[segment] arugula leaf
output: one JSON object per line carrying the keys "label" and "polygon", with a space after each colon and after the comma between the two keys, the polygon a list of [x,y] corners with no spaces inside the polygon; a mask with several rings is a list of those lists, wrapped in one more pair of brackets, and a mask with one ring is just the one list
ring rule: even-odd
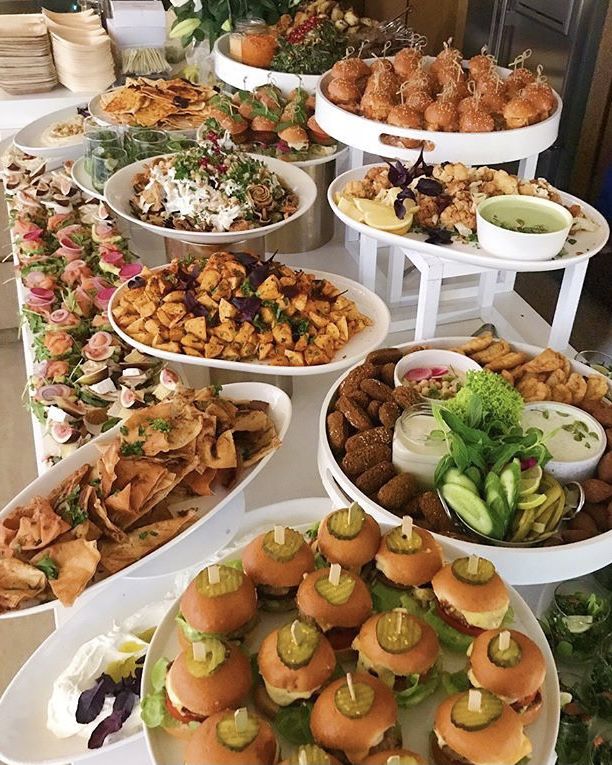
{"label": "arugula leaf", "polygon": [[440,675],[437,667],[435,665],[429,672],[425,681],[421,681],[418,674],[409,675],[406,679],[410,681],[410,685],[405,690],[395,693],[396,700],[399,708],[403,709],[415,706],[419,704],[434,693],[437,689],[440,683]]}
{"label": "arugula leaf", "polygon": [[446,694],[449,695],[468,690],[471,686],[467,673],[463,670],[460,670],[453,673],[445,672],[441,672],[441,684]]}
{"label": "arugula leaf", "polygon": [[274,719],[273,724],[278,734],[292,744],[296,746],[313,743],[313,739],[310,727],[310,716],[314,705],[310,702],[305,702],[300,704],[281,707]]}

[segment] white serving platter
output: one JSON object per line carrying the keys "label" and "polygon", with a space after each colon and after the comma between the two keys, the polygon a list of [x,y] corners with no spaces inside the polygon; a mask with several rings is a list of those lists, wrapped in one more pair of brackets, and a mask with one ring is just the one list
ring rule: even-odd
{"label": "white serving platter", "polygon": [[56,122],[62,122],[77,116],[77,106],[71,106],[46,114],[30,123],[17,132],[14,138],[15,145],[24,152],[33,156],[58,157],[65,159],[73,159],[82,154],[83,135],[76,136],[69,142],[58,145],[48,145],[44,143],[43,136],[46,129]]}
{"label": "white serving platter", "polygon": [[[76,602],[74,608],[79,605],[79,599],[91,597],[122,577],[133,573],[142,565],[152,562],[171,549],[179,559],[177,569],[184,564],[180,560],[180,543],[214,519],[263,469],[274,455],[273,451],[254,466],[243,471],[241,480],[228,490],[217,486],[213,495],[208,497],[195,497],[177,502],[175,508],[195,507],[201,516],[197,521],[161,547],[122,570],[88,587]],[[99,448],[118,434],[120,424],[106,433],[86,444],[31,483],[0,511],[0,519],[7,515],[17,507],[26,503],[34,496],[47,494],[65,478],[83,464],[95,462],[99,454]],[[222,395],[228,399],[265,401],[270,405],[269,412],[282,442],[291,421],[292,406],[289,397],[277,387],[264,383],[246,382],[223,385]],[[62,608],[58,601],[53,600],[32,607],[0,613],[0,620],[22,617],[54,608]],[[217,548],[220,541],[225,541],[228,535],[221,538],[202,538],[202,556]],[[237,503],[237,515],[233,514],[228,520],[230,530],[237,528],[233,525],[242,515],[242,505]]]}
{"label": "white serving platter", "polygon": [[218,79],[238,89],[250,91],[261,85],[270,84],[276,85],[286,97],[295,88],[300,87],[314,95],[321,75],[301,75],[281,72],[250,66],[237,61],[230,56],[229,49],[230,33],[218,37],[213,49],[215,73]]}
{"label": "white serving platter", "polygon": [[285,187],[297,194],[299,202],[297,211],[289,218],[266,226],[242,231],[220,232],[197,232],[166,228],[143,221],[134,215],[130,205],[130,200],[133,195],[133,177],[143,171],[144,167],[156,158],[139,161],[126,166],[113,175],[105,184],[104,195],[107,205],[117,214],[134,224],[163,237],[198,244],[221,244],[263,237],[298,219],[310,209],[316,200],[317,188],[310,176],[298,167],[278,159],[261,155],[249,154],[265,163],[271,172],[275,173],[284,183]]}
{"label": "white serving platter", "polygon": [[104,195],[94,188],[91,176],[85,169],[85,158],[82,156],[77,159],[74,162],[71,169],[71,176],[73,181],[77,187],[86,194],[101,201],[104,201]]}
{"label": "white serving platter", "polygon": [[[329,70],[319,80],[316,87],[316,102],[315,119],[322,129],[335,138],[361,150],[382,156],[404,159],[416,159],[420,150],[391,146],[382,142],[381,137],[387,135],[421,141],[427,141],[435,147],[424,151],[426,162],[461,162],[472,165],[493,164],[513,161],[540,153],[552,145],[557,138],[563,102],[555,92],[557,106],[553,113],[546,119],[536,124],[521,128],[480,133],[441,132],[397,127],[360,116],[345,110],[331,102],[326,95],[331,76]],[[497,67],[497,71],[504,80],[510,74],[510,69]],[[424,57],[425,61],[432,61],[432,57]]]}
{"label": "white serving platter", "polygon": [[[389,331],[390,313],[383,300],[371,291],[354,281],[338,275],[309,269],[308,273],[314,274],[318,279],[327,279],[342,291],[346,291],[348,298],[355,302],[360,312],[368,316],[373,323],[354,336],[347,342],[330,363],[314,366],[277,366],[258,361],[233,361],[221,359],[201,358],[162,350],[145,345],[127,335],[118,325],[112,312],[122,290],[128,289],[127,283],[116,290],[111,299],[108,310],[109,319],[114,331],[128,344],[150,355],[183,364],[224,369],[256,374],[265,374],[296,377],[316,375],[341,370],[354,363],[383,342]],[[154,270],[168,268],[161,266]]]}
{"label": "white serving platter", "polygon": [[549,260],[516,260],[497,257],[480,248],[476,243],[462,243],[455,241],[448,245],[431,244],[426,242],[427,234],[409,232],[403,235],[382,231],[355,220],[340,210],[335,200],[349,181],[361,180],[369,169],[380,166],[380,162],[350,170],[337,177],[328,188],[328,201],[335,215],[349,227],[383,244],[407,250],[408,258],[411,250],[443,259],[466,263],[475,266],[521,272],[549,271],[563,269],[589,259],[598,253],[606,244],[610,235],[610,229],[607,221],[598,210],[581,200],[563,191],[559,191],[562,201],[566,205],[578,204],[586,216],[596,223],[597,227],[594,231],[580,231],[570,234],[564,246],[565,255]]}
{"label": "white serving platter", "polygon": [[[543,690],[544,703],[541,717],[526,731],[533,744],[533,755],[532,762],[538,765],[553,765],[556,756],[554,750],[559,722],[559,688],[555,665],[549,646],[537,620],[525,602],[515,590],[509,588],[510,603],[515,617],[512,627],[527,633],[536,643],[545,657],[547,672]],[[405,746],[424,756],[429,762],[429,739],[436,707],[444,697],[440,690],[429,699],[405,712],[400,710],[400,718]],[[180,606],[178,601],[169,609],[154,636],[145,661],[141,693],[146,694],[150,687],[151,670],[160,657],[174,658],[179,650],[175,620]],[[159,729],[145,729],[145,737],[151,760],[156,765],[174,765],[182,761],[185,743]],[[279,503],[279,513],[259,525],[258,532],[264,531],[279,521],[304,532],[313,522],[320,520],[327,511],[317,513],[314,508],[306,523],[299,523],[293,519],[293,515]],[[289,614],[271,616],[266,613],[245,645],[250,653],[255,652],[266,633],[291,619]],[[444,651],[444,668],[450,671],[462,670],[466,658]],[[221,560],[238,558],[249,539],[244,539],[225,550]],[[442,543],[445,558],[452,560],[462,554],[461,549],[445,538]],[[283,756],[287,756],[291,749],[281,742]],[[395,524],[387,522],[382,525],[383,533]],[[251,538],[257,534],[254,529]]]}
{"label": "white serving platter", "polygon": [[[600,568],[612,562],[612,530],[583,541],[563,545],[525,548],[494,546],[453,539],[453,544],[468,553],[488,558],[494,563],[501,576],[513,585],[543,584],[584,575]],[[318,469],[326,491],[335,502],[345,505],[350,501],[356,501],[380,522],[388,522],[397,517],[376,503],[358,489],[342,470],[330,448],[326,428],[326,417],[339,385],[351,370],[347,370],[333,385],[326,396],[321,409],[319,424]],[[415,345],[429,345],[441,349],[455,347],[472,339],[467,337],[447,337],[409,343],[399,346],[404,351]],[[528,344],[511,342],[513,349],[535,356],[543,349]],[[573,370],[584,375],[597,374],[593,369],[576,361],[571,361]],[[441,543],[449,538],[439,534],[433,534]]]}

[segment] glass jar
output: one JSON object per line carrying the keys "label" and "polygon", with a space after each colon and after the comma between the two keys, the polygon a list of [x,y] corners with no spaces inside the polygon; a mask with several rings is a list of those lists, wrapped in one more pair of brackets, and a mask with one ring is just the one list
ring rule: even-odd
{"label": "glass jar", "polygon": [[277,46],[276,35],[266,24],[262,19],[258,18],[239,19],[235,24],[234,30],[230,36],[230,53],[231,57],[247,65],[260,68],[267,68],[272,60]]}
{"label": "glass jar", "polygon": [[548,618],[553,650],[557,658],[568,662],[587,661],[595,657],[607,628],[607,622],[610,612],[610,602],[608,598],[593,589],[591,580],[569,580],[558,585],[555,591]]}
{"label": "glass jar", "polygon": [[446,442],[442,439],[435,437],[439,432],[439,425],[433,414],[432,407],[427,404],[420,404],[412,407],[404,412],[395,423],[392,447],[393,465],[400,473],[409,472],[414,476],[420,486],[426,488],[432,488],[434,484],[434,476],[436,467],[441,458],[448,452]]}
{"label": "glass jar", "polygon": [[125,147],[127,151],[130,162],[134,162],[156,156],[166,153],[168,135],[165,131],[146,128],[137,128],[128,130],[125,136]]}
{"label": "glass jar", "polygon": [[120,131],[111,127],[102,125],[97,122],[91,117],[87,117],[83,123],[84,170],[91,176],[93,174],[92,165],[92,157],[94,152],[98,147],[102,147],[106,149],[115,148],[119,149],[122,148],[122,137]]}
{"label": "glass jar", "polygon": [[100,193],[103,193],[105,183],[112,175],[127,164],[127,154],[125,150],[121,148],[99,146],[94,151],[91,159],[92,163],[92,171],[91,175],[94,188]]}

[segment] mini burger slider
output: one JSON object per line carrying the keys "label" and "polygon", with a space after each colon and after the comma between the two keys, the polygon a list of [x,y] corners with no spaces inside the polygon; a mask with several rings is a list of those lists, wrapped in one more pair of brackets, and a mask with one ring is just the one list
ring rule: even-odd
{"label": "mini burger slider", "polygon": [[360,507],[356,502],[347,508],[343,508],[335,511],[323,519],[319,527],[316,543],[316,547],[322,556],[330,563],[338,563],[345,569],[359,574],[362,568],[373,560],[379,547],[381,537],[380,528],[377,522]]}
{"label": "mini burger slider", "polygon": [[448,696],[440,705],[436,713],[431,745],[432,756],[436,765],[515,765],[531,755],[532,749],[530,741],[525,735],[520,717],[514,710],[489,691],[473,690]]}
{"label": "mini burger slider", "polygon": [[297,589],[305,573],[314,571],[315,565],[313,552],[301,534],[293,529],[275,525],[274,529],[258,536],[249,543],[242,556],[244,570],[257,587],[260,604],[263,609],[271,611],[286,611],[294,608],[294,600]]}
{"label": "mini burger slider", "polygon": [[545,660],[539,648],[529,637],[518,631],[497,629],[486,631],[477,637],[468,651],[470,658],[468,676],[472,684],[478,688],[485,688],[498,696],[518,713],[524,726],[533,723],[540,713],[542,705],[541,687],[544,681],[546,672]]}
{"label": "mini burger slider", "polygon": [[176,620],[178,625],[179,639],[183,647],[192,642],[198,642],[210,636],[221,637],[228,640],[238,640],[243,638],[256,623],[257,599],[254,584],[243,572],[232,567],[221,565],[212,565],[198,573],[192,581],[180,600],[180,610]]}
{"label": "mini burger slider", "polygon": [[447,625],[461,633],[474,636],[487,629],[495,629],[500,627],[509,607],[509,598],[505,585],[497,573],[493,564],[488,560],[474,556],[455,559],[451,564],[446,565],[432,578],[432,586],[438,602],[438,614]]}
{"label": "mini burger slider", "polygon": [[315,622],[326,635],[337,652],[349,648],[359,628],[372,613],[372,601],[370,593],[364,582],[356,575],[343,569],[336,563],[329,568],[319,569],[307,575],[299,586],[296,600],[301,617],[306,621]]}
{"label": "mini burger slider", "polygon": [[405,516],[402,520],[402,525],[394,528],[383,536],[375,558],[379,581],[390,586],[408,590],[421,587],[430,583],[434,575],[442,568],[443,562],[441,547],[430,532],[413,525],[411,517]]}
{"label": "mini burger slider", "polygon": [[311,714],[310,726],[315,742],[336,756],[343,762],[360,763],[371,754],[401,746],[401,733],[397,724],[397,705],[392,691],[378,679],[368,674],[356,673],[334,681],[325,688],[316,701]]}
{"label": "mini burger slider", "polygon": [[[252,676],[249,660],[241,649],[232,644],[227,644],[215,638],[192,644],[179,654],[168,669],[165,682],[166,702],[166,709],[173,718],[182,724],[200,721],[224,708],[236,706],[242,702],[249,692],[252,684]],[[171,733],[180,731],[168,729]]]}
{"label": "mini burger slider", "polygon": [[308,699],[328,681],[334,670],[336,663],[335,653],[330,643],[315,625],[295,620],[268,634],[261,644],[258,655],[259,670],[265,684],[256,690],[256,701],[261,711],[270,716],[276,715],[279,706],[287,706],[296,701]]}
{"label": "mini burger slider", "polygon": [[[433,670],[439,657],[440,649],[436,633],[428,624],[400,608],[373,615],[362,626],[358,636],[353,642],[353,648],[359,652],[358,670],[371,673],[376,676],[388,686],[398,693],[410,689],[411,693],[406,699],[407,704],[412,705],[421,701],[437,689],[437,673]],[[402,705],[401,695],[397,701]],[[420,690],[416,690],[415,685],[420,686]]]}
{"label": "mini burger slider", "polygon": [[228,709],[211,716],[198,728],[187,745],[185,755],[185,765],[274,765],[278,762],[280,750],[274,732],[268,723],[243,707],[237,710]]}
{"label": "mini burger slider", "polygon": [[378,752],[366,758],[360,765],[427,765],[425,760],[419,755],[406,749],[398,748]]}
{"label": "mini burger slider", "polygon": [[288,758],[283,760],[279,765],[341,765],[338,759],[326,752],[315,744],[305,744],[294,750]]}

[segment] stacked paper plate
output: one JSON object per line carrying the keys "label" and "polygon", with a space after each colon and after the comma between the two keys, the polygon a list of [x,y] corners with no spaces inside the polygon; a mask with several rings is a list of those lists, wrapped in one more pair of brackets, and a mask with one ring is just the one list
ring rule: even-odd
{"label": "stacked paper plate", "polygon": [[114,82],[115,76],[110,38],[102,26],[99,17],[90,10],[79,13],[56,13],[43,9],[43,13],[52,41],[53,53],[59,81],[70,90],[76,92],[104,90]]}
{"label": "stacked paper plate", "polygon": [[57,77],[51,54],[49,38],[43,17],[38,14],[0,15],[0,88],[13,95],[36,93],[51,90],[57,83]]}

